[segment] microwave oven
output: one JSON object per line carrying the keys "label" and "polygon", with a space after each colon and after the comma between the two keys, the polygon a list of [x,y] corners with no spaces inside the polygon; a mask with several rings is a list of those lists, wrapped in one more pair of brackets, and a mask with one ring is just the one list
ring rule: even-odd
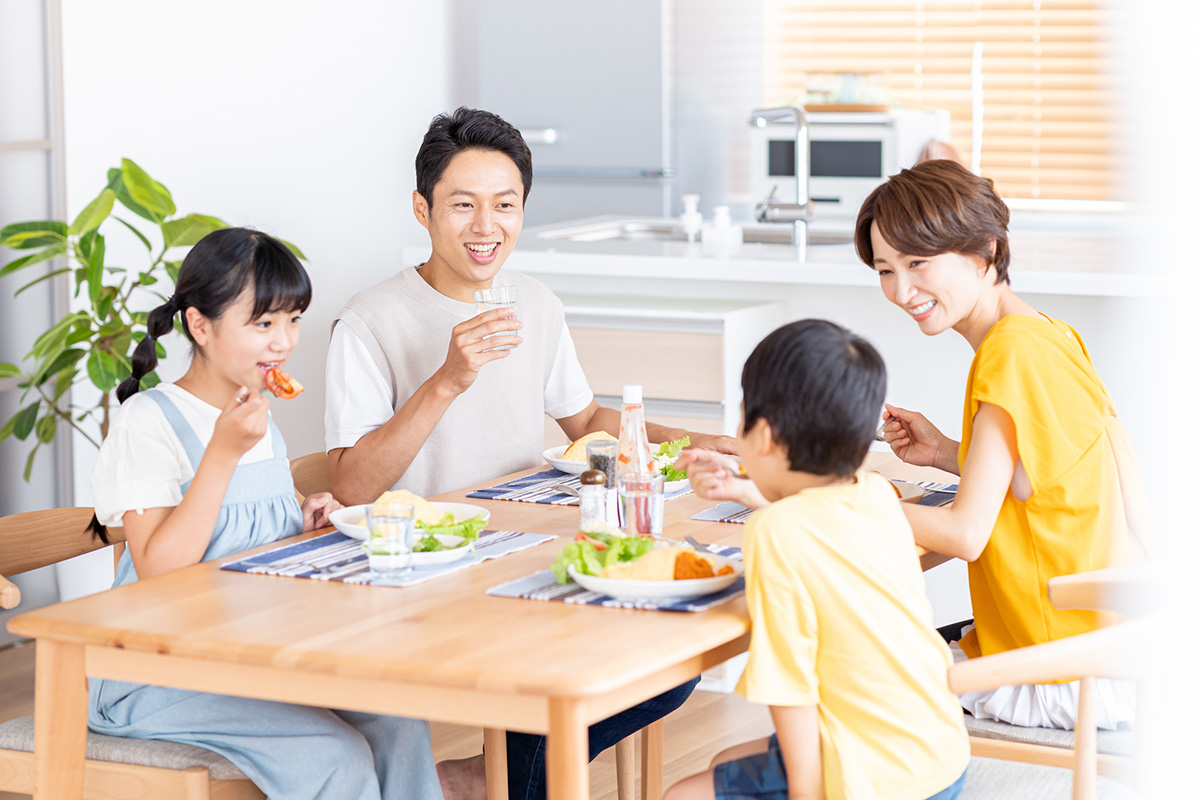
{"label": "microwave oven", "polygon": [[[947,141],[949,137],[949,112],[911,109],[893,109],[885,112],[822,112],[806,114],[809,131],[810,196],[816,221],[853,222],[866,196],[887,177],[915,164],[922,149],[932,139]],[[775,201],[793,202],[797,196],[797,161],[795,143],[795,125],[790,122],[775,122],[752,128],[750,185],[752,205],[760,203],[773,194]]]}

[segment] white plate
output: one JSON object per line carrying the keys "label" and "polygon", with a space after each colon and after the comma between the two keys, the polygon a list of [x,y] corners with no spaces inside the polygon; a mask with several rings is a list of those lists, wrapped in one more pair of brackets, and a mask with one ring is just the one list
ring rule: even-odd
{"label": "white plate", "polygon": [[686,478],[674,481],[666,481],[664,484],[664,493],[671,493],[686,488],[689,484],[689,479]]}
{"label": "white plate", "polygon": [[733,567],[734,573],[708,578],[681,580],[626,580],[579,574],[570,566],[568,571],[573,580],[585,589],[623,600],[664,602],[693,599],[724,590],[734,583],[744,570],[741,561],[715,556],[715,565],[718,569],[726,565]]}
{"label": "white plate", "polygon": [[[369,504],[361,504],[340,509],[330,514],[330,521],[342,533],[352,538],[365,541],[368,537],[366,525],[356,523],[364,518]],[[415,568],[453,562],[465,556],[473,550],[469,542],[462,546],[451,549],[424,553],[413,553],[412,563]],[[488,509],[472,504],[441,502],[430,502],[433,507],[443,513],[453,513],[456,522],[466,520],[482,514],[485,523],[491,518]],[[446,544],[451,544],[453,540],[461,540],[461,537],[439,536],[438,538]]]}
{"label": "white plate", "polygon": [[578,475],[587,470],[587,463],[583,461],[571,461],[563,460],[562,457],[569,445],[564,445],[557,447],[548,449],[543,452],[543,456],[548,463],[556,469],[571,474]]}
{"label": "white plate", "polygon": [[900,502],[915,503],[923,497],[924,493],[924,489],[920,486],[909,482],[894,480],[888,480],[892,485],[900,494]]}

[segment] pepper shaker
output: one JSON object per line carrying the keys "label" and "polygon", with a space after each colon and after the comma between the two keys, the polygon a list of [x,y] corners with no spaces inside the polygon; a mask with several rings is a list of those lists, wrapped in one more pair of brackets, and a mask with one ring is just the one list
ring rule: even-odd
{"label": "pepper shaker", "polygon": [[597,470],[587,470],[581,474],[580,479],[581,486],[579,492],[581,516],[580,525],[595,521],[605,521],[606,491],[604,473]]}

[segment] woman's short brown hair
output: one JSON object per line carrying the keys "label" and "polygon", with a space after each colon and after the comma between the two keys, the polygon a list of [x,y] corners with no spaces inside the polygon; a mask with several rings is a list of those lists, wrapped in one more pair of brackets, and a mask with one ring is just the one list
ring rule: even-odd
{"label": "woman's short brown hair", "polygon": [[1009,283],[1010,252],[1007,238],[1008,208],[995,191],[992,180],[975,175],[957,162],[950,160],[930,160],[892,176],[869,195],[859,212],[855,229],[855,248],[860,259],[874,269],[874,257],[870,234],[873,222],[881,235],[893,248],[906,255],[929,256],[950,252],[979,256],[996,269],[995,283]]}

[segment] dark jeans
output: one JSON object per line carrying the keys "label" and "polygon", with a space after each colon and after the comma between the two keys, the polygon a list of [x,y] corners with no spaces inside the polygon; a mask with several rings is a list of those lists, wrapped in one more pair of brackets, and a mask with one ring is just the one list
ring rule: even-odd
{"label": "dark jeans", "polygon": [[950,624],[936,629],[939,634],[948,644],[962,639],[962,630],[966,627],[974,623],[974,618]]}
{"label": "dark jeans", "polygon": [[[589,729],[589,762],[602,752],[628,736],[677,709],[686,701],[699,681],[698,677],[691,681],[622,712],[592,725]],[[546,800],[545,736],[511,732],[507,733],[507,752],[509,800]]]}

